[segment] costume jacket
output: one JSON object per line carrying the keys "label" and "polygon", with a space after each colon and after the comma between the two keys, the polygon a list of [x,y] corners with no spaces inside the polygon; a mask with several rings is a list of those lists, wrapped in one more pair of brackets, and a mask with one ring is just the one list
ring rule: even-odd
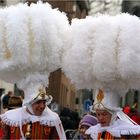
{"label": "costume jacket", "polygon": [[12,139],[56,139],[54,140],[61,139],[66,139],[62,124],[57,114],[53,112],[47,107],[46,109],[41,116],[37,116],[29,114],[26,110],[26,107],[16,109],[7,111],[7,112],[0,116],[3,123],[6,124],[5,127],[5,131],[7,131],[8,136],[5,136],[5,138]]}

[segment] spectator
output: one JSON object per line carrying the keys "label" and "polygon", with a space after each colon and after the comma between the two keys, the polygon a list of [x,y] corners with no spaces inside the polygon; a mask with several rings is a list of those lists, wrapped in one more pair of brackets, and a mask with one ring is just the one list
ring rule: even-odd
{"label": "spectator", "polygon": [[136,103],[131,107],[128,105],[123,108],[123,112],[128,115],[131,119],[139,125],[140,125],[140,116],[137,108],[137,104]]}
{"label": "spectator", "polygon": [[127,105],[123,108],[123,112],[129,116],[130,115],[130,111],[131,109],[129,105]]}
{"label": "spectator", "polygon": [[19,96],[12,96],[9,98],[8,105],[8,110],[14,109],[20,107],[22,107],[22,98]]}
{"label": "spectator", "polygon": [[[20,96],[12,96],[9,98],[8,105],[8,110],[14,109],[22,106],[22,100]],[[4,132],[3,129],[4,125],[1,120],[0,118],[0,138],[1,140],[4,136]]]}
{"label": "spectator", "polygon": [[73,129],[77,129],[79,124],[80,119],[79,116],[78,112],[70,110],[69,108],[65,107],[64,107],[61,112],[60,114],[60,118],[62,122],[64,129],[64,130]]}
{"label": "spectator", "polygon": [[9,98],[14,94],[12,93],[14,92],[10,91],[5,95],[4,95],[2,99],[3,107],[4,109],[8,108],[8,104]]}
{"label": "spectator", "polygon": [[84,116],[81,120],[79,124],[79,126],[78,130],[73,139],[74,140],[84,140],[89,139],[87,140],[91,139],[90,136],[85,134],[85,131],[91,126],[93,126],[97,124],[98,123],[97,118],[89,114],[88,114]]}

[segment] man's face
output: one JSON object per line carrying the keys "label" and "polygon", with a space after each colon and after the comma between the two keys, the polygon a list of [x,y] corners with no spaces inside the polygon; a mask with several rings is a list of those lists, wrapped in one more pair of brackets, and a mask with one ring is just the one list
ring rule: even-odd
{"label": "man's face", "polygon": [[43,112],[46,106],[46,101],[44,100],[40,100],[32,104],[32,109],[35,115],[40,116]]}
{"label": "man's face", "polygon": [[109,126],[111,119],[112,116],[108,111],[104,110],[98,110],[97,108],[96,112],[96,116],[98,120],[102,127],[107,126]]}

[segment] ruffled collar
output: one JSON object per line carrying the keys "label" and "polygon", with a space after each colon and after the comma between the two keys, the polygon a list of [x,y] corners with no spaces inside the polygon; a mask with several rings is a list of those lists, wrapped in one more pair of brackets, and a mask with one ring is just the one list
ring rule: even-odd
{"label": "ruffled collar", "polygon": [[25,124],[29,122],[33,122],[32,123],[39,121],[41,124],[51,126],[55,126],[56,122],[59,123],[60,123],[60,120],[57,114],[53,112],[47,107],[41,116],[37,116],[29,114],[26,110],[26,107],[22,107],[17,109],[11,110],[10,110],[6,112],[0,116],[1,120],[8,125],[13,126],[20,126],[21,124]]}
{"label": "ruffled collar", "polygon": [[130,124],[126,122],[119,119],[115,121],[112,125],[106,127],[102,127],[100,126],[102,125],[98,124],[95,126],[91,126],[86,132],[86,134],[92,135],[90,136],[94,139],[97,139],[98,135],[98,133],[105,131],[106,131],[112,134],[112,136],[117,137],[121,137],[121,135],[135,135],[140,134],[140,126],[138,125],[136,125]]}

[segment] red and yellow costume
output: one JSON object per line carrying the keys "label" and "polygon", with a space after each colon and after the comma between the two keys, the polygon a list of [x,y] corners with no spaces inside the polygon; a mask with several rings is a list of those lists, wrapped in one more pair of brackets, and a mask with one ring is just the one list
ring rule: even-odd
{"label": "red and yellow costume", "polygon": [[[54,126],[50,127],[51,126],[42,125],[38,122],[34,122],[36,123],[32,123],[32,126],[30,134],[30,139],[55,139],[55,140],[59,139],[59,138],[56,128]],[[21,128],[17,127],[13,126],[14,127],[10,127],[10,132],[11,136],[10,134],[10,139],[19,139],[21,138],[20,129]],[[28,124],[26,124],[22,126],[22,128],[24,136],[26,135],[27,131]]]}
{"label": "red and yellow costume", "polygon": [[4,138],[13,139],[29,139],[53,139],[57,140],[62,139],[66,139],[64,131],[60,120],[57,114],[53,112],[47,107],[46,109],[41,116],[38,116],[32,115],[27,112],[25,107],[24,107],[16,109],[7,111],[7,112],[0,116],[3,123],[7,126],[6,129],[7,133],[6,135],[8,136],[4,136]]}
{"label": "red and yellow costume", "polygon": [[[108,140],[114,140],[114,138],[109,132],[105,132],[104,136],[104,140],[105,139]],[[102,133],[98,133],[98,140],[99,140],[103,139],[102,137]]]}

